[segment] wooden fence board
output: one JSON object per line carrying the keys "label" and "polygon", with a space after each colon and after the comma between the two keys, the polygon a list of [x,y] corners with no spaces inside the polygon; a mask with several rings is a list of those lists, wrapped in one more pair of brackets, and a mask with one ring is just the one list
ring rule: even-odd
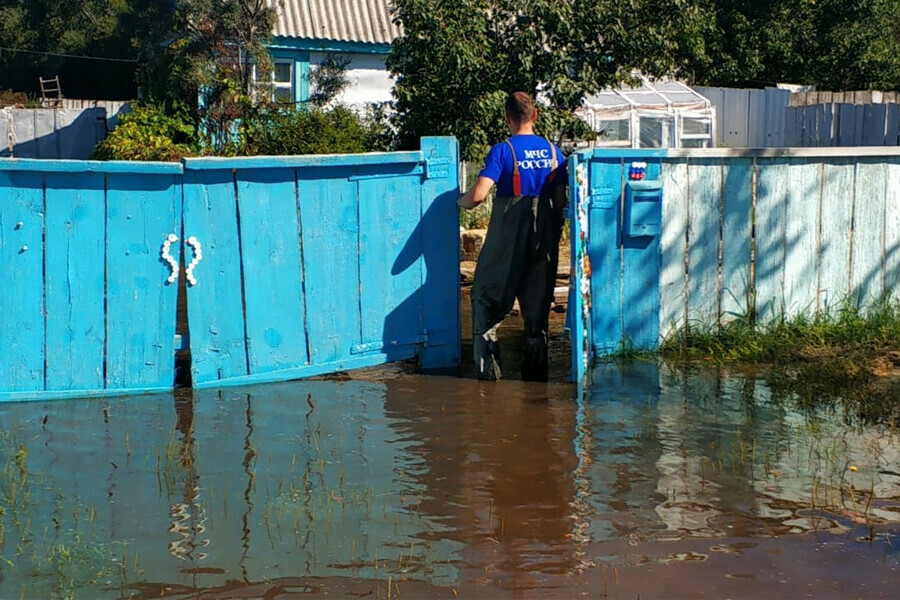
{"label": "wooden fence board", "polygon": [[[187,288],[189,302],[188,319],[191,338],[191,360],[192,378],[195,383],[213,382],[245,375],[249,372],[245,335],[245,319],[243,305],[241,259],[234,174],[231,168],[214,170],[186,170],[184,177],[184,238],[196,237],[202,245],[202,261],[197,264],[193,273],[198,283]],[[194,254],[186,246],[184,259],[190,264]]]}
{"label": "wooden fence board", "polygon": [[[359,247],[359,223],[357,201],[357,182],[348,180],[338,169],[326,172],[299,172],[300,219],[304,225],[303,242],[307,324],[310,343],[310,361],[316,364],[334,362],[349,358],[351,348],[361,344],[360,287],[359,263],[356,258]],[[353,257],[341,262],[335,257]]]}
{"label": "wooden fence board", "polygon": [[900,300],[900,161],[893,161],[886,164],[885,235],[884,266],[883,266],[885,294],[893,302]]}
{"label": "wooden fence board", "polygon": [[236,173],[246,328],[247,352],[250,375],[298,367],[309,362],[306,351],[300,257],[300,246],[296,192],[295,170],[290,168],[239,169]]}
{"label": "wooden fence board", "polygon": [[722,165],[720,160],[691,161],[690,166],[690,188],[688,226],[688,271],[687,292],[688,320],[703,323],[717,323],[719,314],[719,237],[722,190]]}
{"label": "wooden fence board", "polygon": [[685,160],[664,162],[663,174],[662,231],[660,237],[661,266],[660,271],[660,333],[663,339],[686,325],[686,245],[689,186],[689,167]]}
{"label": "wooden fence board", "polygon": [[821,185],[821,166],[816,162],[794,159],[787,164],[788,175],[784,185],[788,188],[784,200],[785,237],[784,244],[784,302],[785,316],[789,318],[802,314],[811,316],[816,310],[817,287],[819,204]]}
{"label": "wooden fence board", "polygon": [[851,292],[855,301],[865,307],[880,298],[883,292],[881,270],[883,264],[884,248],[886,169],[883,162],[861,159],[857,163],[856,169],[852,251],[851,252]]}
{"label": "wooden fence board", "polygon": [[107,187],[107,356],[106,387],[118,389],[163,389],[172,387],[174,378],[174,344],[177,285],[164,283],[169,275],[168,267],[160,258],[162,244],[168,235],[181,230],[181,187],[176,185],[176,176],[122,173],[109,173]]}
{"label": "wooden fence board", "polygon": [[848,299],[850,292],[850,247],[853,212],[853,190],[855,174],[854,162],[848,159],[823,161],[823,181],[820,216],[821,220],[820,226],[821,236],[819,251],[818,291],[817,310],[831,312]]}
{"label": "wooden fence board", "polygon": [[0,346],[0,379],[4,389],[13,392],[27,392],[41,390],[44,385],[44,361],[43,268],[43,244],[42,239],[44,206],[42,173],[31,171],[0,171],[0,275],[4,282],[4,292],[0,294],[0,327],[3,331]]}
{"label": "wooden fence board", "polygon": [[723,162],[723,198],[722,243],[720,309],[720,321],[726,322],[738,317],[748,316],[750,312],[751,288],[751,258],[752,210],[755,165],[753,159],[743,158]]}
{"label": "wooden fence board", "polygon": [[756,208],[756,310],[759,318],[765,321],[773,321],[784,316],[784,280],[786,212],[788,181],[790,177],[790,167],[788,161],[781,159],[758,159],[757,203]]}
{"label": "wooden fence board", "polygon": [[106,201],[104,188],[105,178],[102,173],[47,173],[46,178],[46,229],[54,234],[46,235],[45,292],[47,321],[46,344],[46,388],[54,390],[99,389],[104,388],[105,298]]}

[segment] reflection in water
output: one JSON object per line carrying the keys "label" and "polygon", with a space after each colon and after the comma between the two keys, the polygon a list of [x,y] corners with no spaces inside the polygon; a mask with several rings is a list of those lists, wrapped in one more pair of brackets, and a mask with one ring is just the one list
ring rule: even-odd
{"label": "reflection in water", "polygon": [[[277,597],[281,594],[387,597],[387,581],[410,597],[568,597],[574,595],[679,595],[781,595],[794,579],[833,594],[852,581],[865,581],[865,595],[879,596],[899,563],[893,539],[900,531],[900,454],[897,435],[888,428],[854,425],[835,412],[802,413],[773,398],[762,381],[638,362],[598,365],[589,395],[578,401],[574,386],[503,381],[493,384],[451,378],[402,376],[379,381],[309,381],[234,390],[193,392],[115,400],[0,405],[2,468],[0,480],[0,597],[194,597],[200,593]],[[800,557],[799,573],[786,573],[781,563]],[[662,585],[678,573],[679,594]]]}

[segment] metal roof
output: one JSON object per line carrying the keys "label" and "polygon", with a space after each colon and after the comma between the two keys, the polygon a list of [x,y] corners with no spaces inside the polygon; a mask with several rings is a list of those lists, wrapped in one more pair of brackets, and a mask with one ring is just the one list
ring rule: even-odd
{"label": "metal roof", "polygon": [[392,21],[392,0],[265,0],[268,5],[276,10],[278,14],[273,34],[277,36],[308,39],[371,43],[390,43],[402,34],[402,28]]}

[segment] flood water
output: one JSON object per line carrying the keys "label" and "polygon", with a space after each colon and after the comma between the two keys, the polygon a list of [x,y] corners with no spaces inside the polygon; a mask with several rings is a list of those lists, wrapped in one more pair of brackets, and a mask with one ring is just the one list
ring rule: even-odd
{"label": "flood water", "polygon": [[0,598],[430,598],[861,598],[896,597],[900,563],[900,437],[887,425],[858,424],[839,409],[801,412],[759,380],[706,371],[673,369],[651,361],[597,366],[593,386],[582,398],[571,384],[482,383],[469,379],[389,373],[377,380],[316,380],[220,391],[182,391],[158,396],[0,405]]}

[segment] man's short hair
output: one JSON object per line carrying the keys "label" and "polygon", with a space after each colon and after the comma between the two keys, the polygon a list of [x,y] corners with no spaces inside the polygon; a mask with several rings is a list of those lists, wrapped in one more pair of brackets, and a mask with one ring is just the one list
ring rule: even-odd
{"label": "man's short hair", "polygon": [[519,91],[508,94],[505,107],[507,117],[515,123],[525,123],[533,120],[537,112],[532,99],[530,95],[524,92]]}

